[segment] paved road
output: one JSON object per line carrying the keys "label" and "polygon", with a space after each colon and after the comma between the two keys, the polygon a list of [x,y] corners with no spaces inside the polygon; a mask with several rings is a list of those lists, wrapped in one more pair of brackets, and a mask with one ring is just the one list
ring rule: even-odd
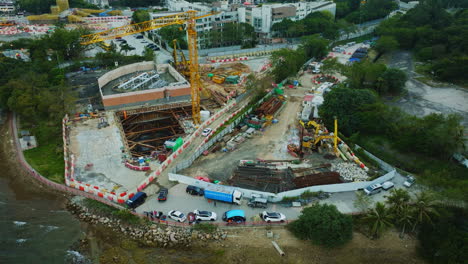
{"label": "paved road", "polygon": [[136,210],[139,213],[143,213],[143,211],[148,211],[152,210],[161,211],[166,214],[171,210],[178,210],[186,214],[197,209],[215,212],[218,216],[218,220],[215,222],[222,222],[221,218],[224,212],[234,209],[241,209],[245,211],[247,219],[247,221],[252,221],[254,216],[258,215],[265,210],[270,211],[278,211],[284,213],[288,219],[295,219],[300,215],[301,208],[292,208],[294,207],[287,208],[274,204],[269,204],[267,209],[251,208],[247,206],[247,200],[243,200],[243,205],[235,205],[221,202],[217,202],[215,207],[214,203],[210,202],[202,196],[194,196],[190,195],[185,192],[187,185],[183,184],[177,184],[177,185],[169,189],[169,194],[166,202],[158,202],[155,195],[148,198],[145,203]]}
{"label": "paved road", "polygon": [[[221,222],[221,216],[226,211],[234,209],[241,209],[245,211],[247,217],[247,221],[254,221],[253,217],[259,215],[263,210],[272,211],[276,211],[285,214],[288,220],[292,220],[297,219],[301,212],[302,207],[284,207],[280,205],[271,203],[268,205],[267,209],[251,208],[247,206],[247,200],[243,200],[243,204],[239,206],[227,203],[217,202],[216,206],[203,197],[190,195],[185,192],[187,185],[183,184],[178,184],[169,189],[168,201],[164,202],[158,202],[156,195],[150,196],[142,206],[138,207],[136,211],[139,213],[152,210],[161,211],[166,214],[171,210],[178,210],[186,214],[197,209],[215,212],[218,216],[217,222]],[[334,204],[341,213],[354,213],[360,211],[353,206],[356,196],[356,192],[342,192],[340,193],[333,193],[330,198],[324,200],[320,200],[319,203]],[[402,183],[407,179],[398,173],[392,181],[396,184],[394,188],[405,188]],[[372,203],[385,201],[385,196],[389,194],[388,190],[372,196]],[[412,192],[418,191],[417,185],[408,190]]]}

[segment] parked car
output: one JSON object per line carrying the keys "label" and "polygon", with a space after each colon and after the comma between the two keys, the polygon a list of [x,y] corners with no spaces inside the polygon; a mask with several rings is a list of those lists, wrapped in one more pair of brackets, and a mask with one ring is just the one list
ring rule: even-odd
{"label": "parked car", "polygon": [[186,220],[186,216],[181,212],[176,210],[172,210],[168,212],[168,216],[172,219],[174,220],[182,223],[183,222]]}
{"label": "parked car", "polygon": [[202,131],[202,136],[207,137],[211,134],[213,130],[211,128],[207,128]]}
{"label": "parked car", "polygon": [[367,195],[371,195],[379,193],[382,191],[382,185],[380,184],[375,184],[371,185],[365,188],[364,191]]}
{"label": "parked car", "polygon": [[161,190],[160,188],[158,199],[158,201],[165,201],[167,200],[168,190],[169,189],[163,188]]}
{"label": "parked car", "polygon": [[394,183],[390,181],[386,181],[388,182],[384,182],[382,185],[382,189],[387,190],[388,190],[394,187]]}
{"label": "parked car", "polygon": [[406,181],[403,184],[404,186],[408,188],[412,186],[415,182],[415,178],[411,176],[408,176]]}
{"label": "parked car", "polygon": [[263,211],[261,214],[261,218],[265,221],[269,223],[272,222],[281,222],[281,223],[285,221],[286,220],[286,216],[284,214],[276,212],[271,212]]}
{"label": "parked car", "polygon": [[129,208],[134,209],[145,202],[146,197],[147,199],[147,194],[144,192],[137,192],[135,195],[126,201],[126,204]]}
{"label": "parked car", "polygon": [[190,185],[186,187],[186,193],[188,193],[192,195],[194,195],[203,196],[204,194],[204,189],[196,186]]}
{"label": "parked car", "polygon": [[195,210],[194,212],[196,220],[199,221],[215,221],[217,218],[217,214],[214,212],[207,211],[203,211]]}
{"label": "parked car", "polygon": [[229,210],[231,211],[226,211],[223,215],[222,219],[227,222],[230,223],[242,223],[246,221],[245,212],[242,210]]}
{"label": "parked car", "polygon": [[137,39],[142,39],[145,37],[142,35],[138,35],[134,37]]}
{"label": "parked car", "polygon": [[248,202],[248,206],[254,208],[267,208],[267,199],[263,198],[253,198]]}

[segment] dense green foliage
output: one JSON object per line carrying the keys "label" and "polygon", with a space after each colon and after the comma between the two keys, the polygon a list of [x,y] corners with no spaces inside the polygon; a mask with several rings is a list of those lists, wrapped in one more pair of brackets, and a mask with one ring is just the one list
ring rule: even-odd
{"label": "dense green foliage", "polygon": [[24,10],[31,13],[38,14],[46,13],[50,13],[50,7],[51,5],[55,5],[56,0],[18,0],[17,3],[19,4],[19,8],[20,10]]}
{"label": "dense green foliage", "polygon": [[134,23],[138,23],[148,21],[152,18],[147,10],[137,10],[133,12],[132,17],[132,22]]}
{"label": "dense green foliage", "polygon": [[463,128],[460,124],[460,117],[456,115],[450,115],[446,116],[438,114],[433,114],[420,118],[408,115],[397,109],[383,105],[371,91],[363,89],[353,89],[337,87],[325,95],[325,99],[324,103],[319,110],[322,117],[330,127],[335,116],[338,118],[340,132],[350,137],[353,133],[370,134],[376,134],[387,137],[392,141],[395,148],[405,152],[410,152],[417,153],[433,157],[448,158],[463,145]]}
{"label": "dense green foliage", "polygon": [[339,29],[339,25],[335,21],[333,16],[329,12],[323,11],[325,12],[315,12],[311,13],[301,20],[295,21],[288,19],[284,19],[280,22],[273,24],[271,29],[274,36],[279,37],[298,37],[320,33],[323,37],[332,40],[336,39],[338,37]]}
{"label": "dense green foliage", "polygon": [[[350,22],[358,24],[369,21],[386,17],[390,12],[396,9],[398,5],[395,1],[391,0],[367,0],[365,3],[361,4],[357,10],[353,11],[347,15],[346,15],[345,19]],[[351,0],[354,5],[355,0]]]}
{"label": "dense green foliage", "polygon": [[334,247],[343,245],[352,239],[352,229],[353,225],[351,216],[340,213],[334,205],[322,204],[315,204],[311,206],[304,208],[298,219],[288,225],[288,229],[297,237],[304,240],[309,240],[316,244],[328,247]]}
{"label": "dense green foliage", "polygon": [[443,208],[438,210],[441,212],[441,216],[434,219],[432,223],[424,223],[420,229],[418,236],[420,242],[419,253],[430,263],[465,263],[468,258],[468,211],[457,208]]}
{"label": "dense green foliage", "polygon": [[381,23],[377,30],[379,34],[385,37],[392,37],[397,41],[400,48],[413,50],[418,58],[428,64],[427,72],[442,80],[467,82],[468,78],[466,72],[468,72],[468,10],[461,10],[453,14],[447,12],[434,0],[427,0],[410,10],[404,15],[400,17],[395,17]]}
{"label": "dense green foliage", "polygon": [[186,49],[187,47],[186,37],[186,33],[182,28],[180,25],[171,25],[173,26],[168,26],[161,28],[157,33],[161,36],[162,40],[172,47],[173,43],[172,45],[174,39],[177,40],[178,44],[182,49]]}
{"label": "dense green foliage", "polygon": [[327,54],[328,41],[322,38],[317,35],[302,37],[301,44],[297,50],[282,49],[273,53],[271,57],[272,65],[273,68],[272,73],[274,77],[276,82],[280,82],[289,77],[296,74],[301,68],[306,61],[310,58],[321,58]]}
{"label": "dense green foliage", "polygon": [[214,29],[208,32],[200,32],[199,36],[203,39],[199,44],[202,45],[206,48],[221,47],[236,45],[241,45],[242,48],[250,48],[254,47],[257,43],[257,35],[252,25],[245,23],[224,23],[224,25],[217,29]]}
{"label": "dense green foliage", "polygon": [[115,0],[110,3],[112,6],[131,7],[133,8],[136,7],[146,8],[150,6],[162,6],[164,3],[164,1],[160,0]]}
{"label": "dense green foliage", "polygon": [[370,89],[376,91],[378,94],[383,95],[391,94],[396,95],[402,91],[407,78],[406,74],[401,70],[394,68],[387,68],[385,64],[376,63],[372,63],[368,61],[363,61],[363,62],[351,64],[352,66],[345,68],[343,73],[348,76],[347,82],[351,88],[358,89]]}

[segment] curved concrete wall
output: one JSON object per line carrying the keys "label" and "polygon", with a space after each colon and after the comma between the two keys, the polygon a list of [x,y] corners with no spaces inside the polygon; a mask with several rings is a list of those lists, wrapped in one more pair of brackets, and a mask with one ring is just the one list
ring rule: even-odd
{"label": "curved concrete wall", "polygon": [[151,105],[177,102],[190,100],[191,91],[189,82],[179,73],[172,67],[168,64],[161,64],[157,66],[158,72],[168,72],[176,81],[164,87],[147,90],[122,93],[104,96],[101,89],[110,82],[120,77],[136,72],[155,70],[154,63],[151,61],[147,61],[123,66],[107,73],[98,79],[98,83],[103,103],[103,104],[107,110],[118,109],[124,107],[132,107],[142,105]]}

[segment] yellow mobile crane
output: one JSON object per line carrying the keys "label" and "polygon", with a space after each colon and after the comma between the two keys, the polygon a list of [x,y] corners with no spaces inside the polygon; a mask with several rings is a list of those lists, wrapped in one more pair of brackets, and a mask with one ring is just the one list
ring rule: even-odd
{"label": "yellow mobile crane", "polygon": [[147,21],[114,28],[101,32],[82,36],[81,44],[86,45],[100,42],[106,40],[114,39],[118,37],[126,36],[172,25],[177,25],[186,24],[187,37],[190,65],[189,63],[191,90],[192,108],[192,117],[195,124],[200,124],[200,96],[201,86],[198,59],[197,37],[196,26],[196,20],[216,14],[215,12],[197,16],[197,11],[192,10],[188,11]]}
{"label": "yellow mobile crane", "polygon": [[[178,71],[180,71],[184,76],[189,77],[190,77],[190,71],[189,67],[190,61],[187,60],[183,52],[177,42],[177,39],[174,39],[173,42],[173,54],[174,65]],[[180,52],[181,60],[178,60],[177,50],[178,51]]]}

